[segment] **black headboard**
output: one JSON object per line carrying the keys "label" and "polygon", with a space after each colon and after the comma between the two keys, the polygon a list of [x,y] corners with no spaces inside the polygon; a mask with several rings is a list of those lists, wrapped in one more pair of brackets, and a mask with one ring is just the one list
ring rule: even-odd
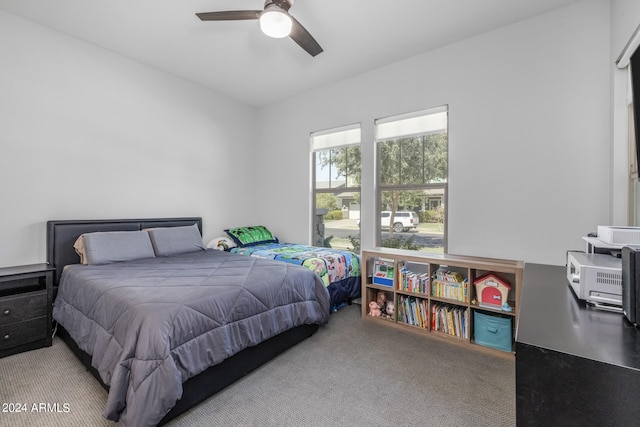
{"label": "black headboard", "polygon": [[80,260],[73,247],[75,241],[82,233],[114,231],[133,231],[156,227],[169,227],[197,225],[202,235],[202,217],[186,217],[184,218],[168,218],[134,219],[94,220],[53,220],[47,222],[47,263],[56,268],[54,284],[57,285],[64,266],[70,264],[78,264]]}

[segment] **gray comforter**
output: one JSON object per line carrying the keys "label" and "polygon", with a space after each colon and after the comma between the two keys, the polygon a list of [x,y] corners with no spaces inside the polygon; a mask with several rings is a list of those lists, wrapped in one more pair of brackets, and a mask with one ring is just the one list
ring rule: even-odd
{"label": "gray comforter", "polygon": [[170,257],[145,259],[97,266],[71,265],[64,270],[53,311],[54,318],[66,329],[82,350],[93,356],[93,365],[110,389],[104,416],[125,426],[155,426],[182,396],[182,382],[240,351],[296,326],[315,323],[322,324],[328,322],[330,310],[329,294],[319,277],[306,268],[285,263],[208,250]]}

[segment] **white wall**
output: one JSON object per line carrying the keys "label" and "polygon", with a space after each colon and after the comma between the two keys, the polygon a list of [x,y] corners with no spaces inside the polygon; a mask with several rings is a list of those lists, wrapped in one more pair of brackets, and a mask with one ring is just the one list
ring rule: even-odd
{"label": "white wall", "polygon": [[220,235],[223,228],[248,221],[252,187],[250,174],[237,174],[236,164],[251,172],[251,148],[255,139],[255,111],[246,105],[89,44],[0,11],[0,266],[45,262],[45,225],[47,220],[190,216],[203,216],[205,240]]}
{"label": "white wall", "polygon": [[[309,193],[309,132],[357,122],[363,125],[362,243],[365,248],[374,244],[374,171],[373,122],[376,118],[449,104],[450,120],[449,253],[522,259],[528,262],[564,265],[566,249],[584,249],[581,236],[610,221],[610,6],[608,1],[586,0],[562,9],[482,35],[261,108],[258,113],[258,131],[261,143],[255,148],[260,159],[257,202],[262,208],[260,219],[285,240],[305,241],[309,239],[310,198]],[[285,156],[287,160],[285,167],[278,168]]]}

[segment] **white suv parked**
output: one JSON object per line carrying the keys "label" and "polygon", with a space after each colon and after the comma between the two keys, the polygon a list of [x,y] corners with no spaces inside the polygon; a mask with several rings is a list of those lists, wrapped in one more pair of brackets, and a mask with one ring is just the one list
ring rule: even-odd
{"label": "white suv parked", "polygon": [[392,223],[393,231],[398,232],[406,231],[411,228],[416,228],[419,223],[419,219],[417,213],[413,212],[405,211],[398,211],[395,213],[394,220],[390,222],[391,212],[389,211],[381,211],[381,227],[388,228]]}

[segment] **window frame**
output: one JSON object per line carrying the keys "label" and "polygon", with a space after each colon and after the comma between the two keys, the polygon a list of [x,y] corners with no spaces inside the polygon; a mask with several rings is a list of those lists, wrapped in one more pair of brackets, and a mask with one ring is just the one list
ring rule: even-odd
{"label": "window frame", "polygon": [[[350,179],[348,173],[345,177],[345,187],[333,187],[330,178],[329,185],[325,188],[317,188],[317,179],[318,175],[317,166],[317,153],[324,151],[346,149],[357,146],[360,150],[360,181],[362,178],[362,127],[360,123],[353,124],[310,133],[310,152],[311,174],[310,202],[311,208],[311,244],[315,246],[324,246],[318,244],[316,238],[318,234],[318,224],[316,221],[318,215],[317,198],[318,194],[332,194],[336,195],[340,193],[349,192],[358,193],[362,197],[361,185],[351,186],[349,184]],[[324,137],[354,130],[358,131],[358,138],[354,139],[353,135],[347,136],[340,142],[327,142],[326,140],[314,145],[314,141],[318,141],[317,137]],[[361,239],[361,228],[358,231],[358,239]],[[327,237],[323,235],[323,241]]]}
{"label": "window frame", "polygon": [[[448,229],[449,167],[449,105],[444,105],[438,107],[374,120],[374,132],[375,136],[374,141],[375,146],[374,150],[376,158],[375,163],[375,175],[374,179],[375,185],[374,193],[375,201],[375,224],[376,228],[375,243],[378,247],[382,247],[382,220],[381,216],[382,208],[382,194],[386,191],[421,191],[431,189],[442,189],[444,193],[442,203],[445,207],[443,222],[443,253],[448,253]],[[385,124],[407,119],[413,119],[433,114],[444,113],[446,113],[446,121],[445,132],[447,136],[447,151],[446,155],[447,169],[447,177],[445,183],[431,183],[391,185],[383,184],[381,175],[382,167],[381,143],[389,141],[431,134],[428,132],[416,132],[404,134],[393,137],[380,138],[378,130],[379,124]],[[429,203],[428,196],[424,202]]]}

